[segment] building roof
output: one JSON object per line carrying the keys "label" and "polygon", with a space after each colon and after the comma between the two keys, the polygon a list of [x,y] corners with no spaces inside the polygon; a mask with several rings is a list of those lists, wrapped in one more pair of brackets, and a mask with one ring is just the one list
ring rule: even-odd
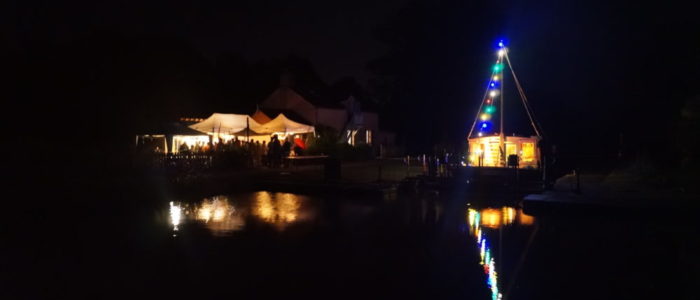
{"label": "building roof", "polygon": [[307,124],[312,123],[311,120],[307,120],[295,112],[291,110],[285,109],[278,109],[260,108],[259,110],[261,111],[270,118],[275,119],[278,115],[283,114],[289,119],[295,122]]}
{"label": "building roof", "polygon": [[273,119],[269,117],[269,116],[258,107],[251,117],[257,122],[261,124],[267,123]]}

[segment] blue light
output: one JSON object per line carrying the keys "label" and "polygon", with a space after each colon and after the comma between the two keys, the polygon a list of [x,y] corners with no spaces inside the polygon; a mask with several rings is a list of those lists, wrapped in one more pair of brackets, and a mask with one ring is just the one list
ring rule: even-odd
{"label": "blue light", "polygon": [[502,40],[500,42],[499,40],[498,46],[502,48],[503,46],[504,48],[504,44]]}
{"label": "blue light", "polygon": [[490,85],[491,87],[495,87],[495,83],[493,81]]}
{"label": "blue light", "polygon": [[481,125],[482,130],[488,129],[490,127],[490,123],[488,122],[482,122]]}

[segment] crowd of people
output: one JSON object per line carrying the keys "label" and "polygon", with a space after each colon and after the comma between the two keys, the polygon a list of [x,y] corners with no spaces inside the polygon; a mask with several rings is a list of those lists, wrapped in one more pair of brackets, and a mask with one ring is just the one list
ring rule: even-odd
{"label": "crowd of people", "polygon": [[227,141],[220,140],[217,142],[210,141],[209,143],[199,142],[193,145],[189,145],[185,143],[178,146],[178,153],[183,155],[202,154],[233,153],[237,153],[246,157],[252,167],[258,167],[263,166],[276,168],[283,167],[285,157],[302,155],[305,147],[303,141],[299,138],[293,139],[290,135],[280,141],[278,135],[273,135],[269,142],[256,140],[254,141],[245,141],[236,137]]}

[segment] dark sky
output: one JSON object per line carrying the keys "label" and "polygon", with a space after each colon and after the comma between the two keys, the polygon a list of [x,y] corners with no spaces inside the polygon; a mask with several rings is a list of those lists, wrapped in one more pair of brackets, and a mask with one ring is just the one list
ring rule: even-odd
{"label": "dark sky", "polygon": [[367,1],[294,1],[244,0],[240,1],[194,1],[186,4],[176,1],[88,1],[76,2],[48,1],[18,1],[14,10],[18,12],[5,20],[16,19],[20,35],[44,38],[57,41],[74,39],[96,29],[110,29],[130,35],[150,34],[171,36],[181,38],[195,45],[207,58],[214,59],[219,53],[228,52],[237,53],[250,60],[266,59],[283,57],[291,53],[311,60],[322,78],[330,82],[344,76],[355,76],[363,81],[369,77],[364,67],[369,60],[383,53],[386,47],[371,35],[374,27],[392,17],[405,0]]}
{"label": "dark sky", "polygon": [[[9,37],[6,49],[22,51],[28,41],[68,43],[99,30],[112,30],[128,36],[171,37],[191,44],[213,63],[223,53],[237,53],[251,61],[284,57],[291,53],[309,59],[324,81],[329,84],[344,76],[356,76],[361,83],[372,76],[365,67],[372,60],[383,57],[390,62],[387,70],[398,82],[391,107],[381,118],[394,121],[396,130],[408,137],[422,137],[413,141],[407,140],[408,145],[422,143],[425,150],[439,140],[463,141],[477,107],[494,58],[495,42],[502,37],[507,40],[517,72],[545,130],[572,151],[615,149],[620,134],[639,143],[671,140],[684,103],[698,95],[697,87],[700,79],[700,26],[693,10],[681,2],[648,3],[641,1],[429,1],[244,1],[212,2],[195,1],[188,4],[169,1],[92,1],[64,2],[31,0],[11,2],[9,8],[3,10],[3,32]],[[165,89],[174,95],[162,96],[164,103],[183,94],[167,85]],[[192,92],[191,99],[203,99],[201,95]],[[648,149],[661,147],[659,142]]]}

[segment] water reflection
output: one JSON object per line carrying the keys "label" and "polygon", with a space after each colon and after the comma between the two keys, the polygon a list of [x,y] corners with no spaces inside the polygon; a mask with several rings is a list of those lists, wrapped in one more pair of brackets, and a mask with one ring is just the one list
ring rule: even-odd
{"label": "water reflection", "polygon": [[217,196],[210,199],[204,199],[196,209],[196,219],[205,223],[206,227],[215,235],[225,235],[233,231],[236,231],[242,229],[245,222],[240,212],[235,209],[236,208],[229,203],[229,198],[226,196]]}
{"label": "water reflection", "polygon": [[265,223],[271,224],[281,230],[291,223],[298,222],[313,215],[308,213],[302,214],[300,211],[304,196],[287,193],[258,192],[233,198],[226,196],[217,196],[204,199],[197,203],[191,204],[181,204],[174,202],[170,202],[169,211],[170,221],[173,231],[179,231],[184,223],[195,223],[200,224],[209,229],[212,234],[218,236],[224,236],[244,228],[246,217],[251,216]]}
{"label": "water reflection", "polygon": [[498,287],[498,275],[496,271],[495,261],[491,254],[491,249],[483,231],[481,225],[496,226],[496,227],[500,226],[500,218],[494,214],[500,210],[490,209],[482,210],[481,213],[474,209],[470,208],[468,210],[468,216],[469,230],[471,235],[475,236],[480,250],[480,263],[483,267],[484,271],[487,275],[487,284],[491,292],[493,300],[499,300],[502,296]]}
{"label": "water reflection", "polygon": [[491,295],[493,300],[501,299],[502,294],[499,290],[498,275],[496,268],[496,262],[492,254],[491,245],[485,231],[492,229],[498,229],[505,225],[510,225],[514,223],[517,218],[520,225],[532,225],[534,222],[534,217],[524,214],[521,210],[510,207],[503,207],[499,209],[493,208],[484,208],[479,211],[470,207],[467,212],[467,217],[470,234],[475,237],[479,248],[480,260],[480,264],[483,268],[487,276],[487,285],[491,291]]}
{"label": "water reflection", "polygon": [[519,219],[519,223],[522,225],[533,225],[534,223],[535,218],[532,216],[526,214],[521,211],[520,210]]}
{"label": "water reflection", "polygon": [[189,221],[188,218],[203,224],[207,228],[215,235],[226,235],[230,232],[240,230],[244,224],[244,220],[241,214],[234,206],[229,203],[228,197],[224,196],[215,196],[217,197],[203,199],[200,203],[192,206],[186,204],[182,205],[171,201],[169,210],[170,222],[174,231],[179,231],[181,225]]}
{"label": "water reflection", "polygon": [[287,225],[297,220],[301,203],[298,195],[287,193],[275,193],[274,195],[268,192],[259,192],[255,194],[255,204],[252,213],[257,217],[267,223],[274,224],[279,228],[283,228]]}
{"label": "water reflection", "polygon": [[480,217],[480,226],[481,226],[493,229],[497,229],[503,225],[511,225],[515,223],[516,219],[520,225],[531,225],[535,222],[533,217],[525,214],[522,210],[511,207],[503,207],[499,209],[495,208],[487,208],[481,209],[478,213]]}
{"label": "water reflection", "polygon": [[181,216],[181,209],[179,205],[180,204],[176,205],[171,200],[170,205],[170,220],[174,231],[178,231],[179,230],[178,225],[180,224]]}

